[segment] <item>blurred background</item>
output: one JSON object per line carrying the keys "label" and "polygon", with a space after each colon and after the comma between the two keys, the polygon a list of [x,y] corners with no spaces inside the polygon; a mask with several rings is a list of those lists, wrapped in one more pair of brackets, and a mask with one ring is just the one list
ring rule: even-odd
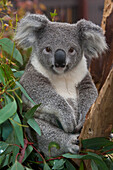
{"label": "blurred background", "polygon": [[[113,5],[113,0],[0,0],[0,39],[6,37],[12,40],[16,31],[18,23],[20,20],[27,12],[39,14],[45,14],[50,20],[54,19],[54,21],[66,22],[71,23],[75,23],[79,20],[83,18],[90,20],[94,23],[102,27],[104,31],[107,43],[109,48],[107,49],[113,49],[112,45],[113,43],[112,41],[113,37]],[[90,61],[88,62],[90,67],[90,71],[92,75],[94,81],[98,89],[99,90],[100,90],[105,81],[107,76],[109,72],[113,66],[113,51],[109,50],[106,54],[102,54],[102,55],[103,56],[98,59],[93,59],[90,66]],[[31,48],[26,51],[19,49],[22,54],[24,62],[24,64],[21,68],[23,70],[29,58],[31,52]],[[51,17],[50,12],[55,14],[55,8],[58,15],[53,18]],[[104,10],[104,16],[103,13],[103,8]],[[105,8],[104,6],[105,3]],[[102,21],[102,26],[101,24]]]}
{"label": "blurred background", "polygon": [[57,10],[55,11],[59,14],[58,15],[55,19],[57,21],[67,22],[72,23],[76,23],[79,19],[84,18],[90,20],[95,23],[99,25],[101,25],[102,16],[103,12],[104,4],[104,0],[12,0],[13,7],[18,11],[20,15],[25,15],[23,14],[27,11],[33,13],[39,13],[44,14],[50,19],[51,19],[50,12],[53,12],[55,8]]}

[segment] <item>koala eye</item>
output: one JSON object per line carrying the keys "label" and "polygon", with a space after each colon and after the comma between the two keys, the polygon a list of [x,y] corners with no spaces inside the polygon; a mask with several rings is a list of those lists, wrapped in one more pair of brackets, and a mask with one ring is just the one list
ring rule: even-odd
{"label": "koala eye", "polygon": [[46,47],[45,49],[47,53],[51,52],[52,51],[50,47]]}
{"label": "koala eye", "polygon": [[73,55],[75,54],[75,50],[72,46],[69,50],[69,53]]}

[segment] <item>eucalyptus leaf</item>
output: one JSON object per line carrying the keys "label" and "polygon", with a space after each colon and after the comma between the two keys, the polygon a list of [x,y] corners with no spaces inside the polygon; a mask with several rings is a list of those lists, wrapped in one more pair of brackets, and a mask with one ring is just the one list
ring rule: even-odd
{"label": "eucalyptus leaf", "polygon": [[33,169],[26,167],[24,168],[27,170],[33,170]]}
{"label": "eucalyptus leaf", "polygon": [[40,137],[41,135],[41,131],[39,126],[35,120],[34,118],[30,118],[30,120],[29,118],[27,122],[39,135]]}
{"label": "eucalyptus leaf", "polygon": [[0,110],[0,124],[4,122],[13,115],[15,114],[13,113],[15,113],[17,109],[17,105],[15,99],[14,101],[8,104]]}
{"label": "eucalyptus leaf", "polygon": [[37,105],[34,106],[25,113],[24,120],[26,119],[27,120],[33,117],[35,112],[40,105],[41,104]]}
{"label": "eucalyptus leaf", "polygon": [[2,167],[7,166],[10,164],[11,160],[10,157],[12,156],[9,154],[6,155],[4,154],[0,156],[0,168],[4,168]]}
{"label": "eucalyptus leaf", "polygon": [[63,155],[64,157],[69,158],[81,159],[85,160],[83,159],[97,159],[102,160],[102,158],[100,156],[96,154],[91,152],[87,152],[87,154],[85,155],[80,155],[68,154],[68,153]]}
{"label": "eucalyptus leaf", "polygon": [[0,155],[4,153],[2,152],[5,152],[9,145],[9,144],[2,141],[0,141]]}
{"label": "eucalyptus leaf", "polygon": [[[10,121],[13,126],[15,132],[15,135],[17,136],[18,140],[22,146],[22,147],[24,147],[23,129],[22,129],[22,126],[18,125],[21,124],[21,122],[20,119],[17,113],[15,114],[15,116],[13,120],[11,118]],[[15,123],[18,122],[19,124]],[[13,121],[14,120],[14,121]],[[16,121],[16,122],[15,121]]]}
{"label": "eucalyptus leaf", "polygon": [[24,158],[22,162],[24,162],[26,159],[30,154],[33,150],[33,148],[30,144],[25,151],[25,153]]}
{"label": "eucalyptus leaf", "polygon": [[46,162],[44,162],[44,166],[43,170],[51,170],[51,169]]}
{"label": "eucalyptus leaf", "polygon": [[69,160],[66,160],[65,165],[66,165],[66,169],[69,170],[76,170],[76,169],[73,165]]}
{"label": "eucalyptus leaf", "polygon": [[24,71],[16,71],[15,73],[14,71],[14,76],[17,78],[21,78],[21,77],[24,73]]}
{"label": "eucalyptus leaf", "polygon": [[0,46],[1,46],[3,51],[7,52],[7,54],[8,54],[12,57],[22,65],[23,63],[23,61],[22,56],[17,48],[15,48],[15,45],[10,39],[6,38],[2,38],[4,39],[0,39]]}
{"label": "eucalyptus leaf", "polygon": [[106,152],[108,154],[112,154],[113,152],[113,143],[112,141],[112,145],[107,146],[103,147],[104,148],[100,151],[102,152]]}
{"label": "eucalyptus leaf", "polygon": [[99,167],[99,170],[101,169],[104,170],[109,170],[109,169],[106,164],[103,160],[101,161],[97,159],[95,160],[94,160],[96,165]]}
{"label": "eucalyptus leaf", "polygon": [[24,170],[24,167],[17,161],[16,161],[11,168],[11,170]]}
{"label": "eucalyptus leaf", "polygon": [[[9,136],[7,140],[6,140],[9,145],[10,145],[5,152],[5,154],[12,153],[12,162],[15,163],[15,159],[17,155],[19,152],[20,148],[18,147],[20,144],[20,142],[19,142],[17,137],[14,132],[14,130]],[[13,144],[14,144],[14,145],[13,146]],[[16,144],[16,145],[15,146],[15,144]]]}
{"label": "eucalyptus leaf", "polygon": [[3,69],[1,65],[0,68],[0,78],[1,82],[5,85],[5,74]]}
{"label": "eucalyptus leaf", "polygon": [[84,170],[84,165],[82,160],[80,164],[79,170]]}
{"label": "eucalyptus leaf", "polygon": [[4,93],[3,95],[5,100],[5,105],[7,105],[7,104],[12,102],[13,101],[11,97],[8,95]]}
{"label": "eucalyptus leaf", "polygon": [[98,164],[101,168],[103,170],[109,170],[107,166],[100,156],[96,154],[91,152],[87,152],[87,155],[78,155],[66,154],[62,155],[67,158],[72,158],[86,160],[94,160],[96,164]]}
{"label": "eucalyptus leaf", "polygon": [[91,160],[91,166],[92,170],[98,170],[98,167],[94,161],[95,160]]}
{"label": "eucalyptus leaf", "polygon": [[26,91],[19,82],[15,81],[17,82],[15,82],[18,87],[20,87],[20,89],[22,92],[27,98],[28,100],[29,98],[29,102],[30,101],[34,104],[32,105],[36,105],[34,101],[30,98]]}
{"label": "eucalyptus leaf", "polygon": [[8,119],[7,122],[6,120],[3,124],[2,122],[2,125],[0,125],[2,128],[2,137],[3,141],[7,141],[6,140],[13,130],[13,129]]}
{"label": "eucalyptus leaf", "polygon": [[98,138],[94,138],[82,140],[82,144],[83,148],[88,149],[98,150],[105,146],[112,145],[113,143],[107,139],[102,137],[96,137]]}
{"label": "eucalyptus leaf", "polygon": [[4,64],[2,66],[4,70],[5,74],[5,78],[7,78],[7,81],[12,80],[13,80],[13,73],[10,67],[8,66],[10,65]]}
{"label": "eucalyptus leaf", "polygon": [[56,160],[54,161],[54,165],[52,169],[56,170],[60,170],[64,168],[64,163],[65,165],[66,160],[62,159],[58,160]]}

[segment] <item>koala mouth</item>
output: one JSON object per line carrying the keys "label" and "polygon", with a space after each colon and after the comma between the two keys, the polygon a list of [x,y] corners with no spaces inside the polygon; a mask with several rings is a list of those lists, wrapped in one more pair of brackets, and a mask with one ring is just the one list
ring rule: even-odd
{"label": "koala mouth", "polygon": [[54,73],[59,74],[64,74],[66,71],[68,67],[67,66],[63,67],[58,67],[54,65],[52,65],[52,69]]}

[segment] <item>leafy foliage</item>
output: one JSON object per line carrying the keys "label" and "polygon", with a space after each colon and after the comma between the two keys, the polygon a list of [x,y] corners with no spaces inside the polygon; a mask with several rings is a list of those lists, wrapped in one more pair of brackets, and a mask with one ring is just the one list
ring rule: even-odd
{"label": "leafy foliage", "polygon": [[[81,141],[83,149],[79,155],[73,155],[68,153],[56,158],[44,158],[40,153],[34,146],[27,138],[24,129],[30,127],[34,129],[41,136],[41,131],[33,116],[36,110],[40,105],[36,105],[19,82],[19,80],[23,74],[25,70],[22,70],[25,60],[24,56],[25,55],[24,51],[21,55],[21,50],[17,49],[16,45],[12,40],[12,36],[15,31],[17,26],[18,18],[17,14],[11,18],[11,12],[10,7],[12,7],[11,1],[3,0],[0,3],[0,10],[5,10],[9,16],[8,16],[3,11],[4,16],[0,18],[1,23],[0,44],[0,110],[0,168],[2,169],[19,170],[27,169],[25,170],[38,169],[51,170],[49,169],[58,170],[76,170],[75,166],[71,162],[69,158],[80,159],[81,163],[79,169],[83,170],[84,168],[83,160],[91,160],[91,164],[92,170],[101,170],[99,169],[108,170],[106,169],[113,170],[113,142],[107,139],[103,138],[96,138],[84,140]],[[22,112],[22,101],[21,96],[22,92],[27,98],[27,99],[31,101],[34,106],[26,112]],[[60,146],[53,140],[48,147],[49,152],[52,147],[60,148]],[[52,21],[57,14],[55,10],[54,13],[51,13]],[[12,32],[9,37],[8,30],[11,30]],[[90,148],[90,151],[85,150]],[[6,26],[6,20],[8,24]],[[6,36],[4,35],[8,35],[8,39]],[[30,53],[29,49],[27,52]]]}
{"label": "leafy foliage", "polygon": [[53,23],[55,21],[55,17],[59,14],[56,13],[56,8],[53,13],[51,11],[50,13],[52,20]]}

